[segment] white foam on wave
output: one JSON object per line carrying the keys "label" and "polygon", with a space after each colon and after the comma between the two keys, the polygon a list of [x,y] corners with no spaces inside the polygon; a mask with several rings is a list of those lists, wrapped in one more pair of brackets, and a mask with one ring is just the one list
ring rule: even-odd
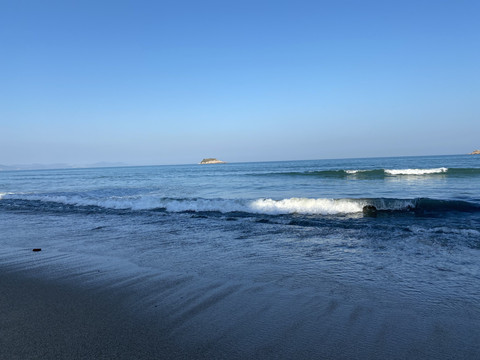
{"label": "white foam on wave", "polygon": [[354,213],[361,212],[364,205],[362,201],[345,199],[320,199],[298,198],[291,198],[289,199],[278,200],[266,199],[259,199],[252,202],[249,205],[252,211],[257,213],[276,214],[288,214],[292,213],[307,214],[320,214],[325,215]]}
{"label": "white foam on wave", "polygon": [[266,198],[252,200],[242,199],[170,199],[151,196],[121,197],[114,197],[98,199],[78,196],[23,194],[9,194],[5,198],[13,199],[59,203],[68,205],[81,206],[96,206],[104,208],[115,209],[148,210],[162,208],[169,212],[202,211],[216,211],[224,213],[233,212],[244,212],[262,214],[289,214],[293,213],[306,214],[344,214],[360,212],[367,203],[365,200],[345,199],[329,199],[293,198],[278,200]]}
{"label": "white foam on wave", "polygon": [[423,169],[386,169],[384,170],[386,174],[395,175],[421,175],[430,174],[443,173],[448,171],[448,168],[442,167],[441,168]]}
{"label": "white foam on wave", "polygon": [[4,193],[0,193],[0,200],[1,200],[5,197],[7,197],[11,195],[14,195],[14,193],[8,192]]}
{"label": "white foam on wave", "polygon": [[81,206],[95,206],[112,209],[122,209],[143,210],[156,208],[158,206],[154,198],[148,197],[121,197],[99,198],[94,198],[84,197],[77,195],[70,196],[58,195],[17,194],[7,194],[3,197],[6,199],[12,199],[33,201],[52,202],[68,205]]}
{"label": "white foam on wave", "polygon": [[365,172],[369,170],[346,170],[344,171],[348,174],[356,174],[360,172]]}
{"label": "white foam on wave", "polygon": [[266,198],[252,200],[240,199],[183,199],[185,200],[167,199],[157,200],[155,208],[165,208],[168,212],[201,211],[216,211],[224,213],[233,212],[245,212],[249,213],[277,215],[282,214],[316,214],[323,215],[350,214],[362,212],[365,205],[373,205],[379,210],[402,210],[415,207],[415,200],[389,199],[377,199],[373,200],[363,199],[339,199],[317,198],[290,198],[277,200]]}
{"label": "white foam on wave", "polygon": [[163,208],[170,212],[199,211],[218,211],[223,212],[244,211],[249,212],[249,207],[241,200],[217,199],[174,199],[162,198],[150,195],[138,196],[99,198],[83,197],[78,195],[68,196],[63,195],[15,194],[6,194],[6,199],[12,199],[34,201],[50,202],[76,206],[95,206],[103,208],[121,210],[125,209],[136,210],[149,210]]}
{"label": "white foam on wave", "polygon": [[317,198],[290,198],[278,200],[268,198],[252,199],[209,199],[193,198],[181,199],[163,198],[153,195],[95,198],[78,195],[67,196],[63,195],[33,194],[4,194],[4,199],[13,199],[46,202],[77,206],[94,206],[108,209],[143,210],[164,209],[169,212],[182,212],[191,211],[195,212],[214,211],[223,213],[240,212],[275,215],[280,214],[309,214],[328,215],[361,213],[365,205],[373,205],[379,210],[400,211],[416,207],[416,199],[339,199]]}

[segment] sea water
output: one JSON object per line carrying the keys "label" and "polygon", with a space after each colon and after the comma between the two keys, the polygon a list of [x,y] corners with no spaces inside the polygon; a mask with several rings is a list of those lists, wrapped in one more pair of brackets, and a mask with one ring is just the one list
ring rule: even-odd
{"label": "sea water", "polygon": [[[148,269],[149,273],[186,275],[185,283],[240,284],[227,295],[232,299],[243,289],[259,288],[258,294],[252,297],[241,296],[246,305],[275,309],[283,295],[297,305],[297,319],[303,319],[300,311],[315,312],[321,301],[312,300],[319,294],[329,292],[336,302],[353,305],[355,296],[366,307],[385,309],[382,316],[401,319],[402,313],[391,309],[393,303],[417,309],[416,315],[406,314],[406,318],[424,316],[435,329],[432,311],[446,320],[438,326],[443,329],[453,328],[457,334],[440,337],[435,344],[450,357],[454,347],[465,346],[467,358],[478,350],[480,322],[480,157],[464,155],[244,163],[23,171],[0,172],[0,244],[5,257],[19,251],[41,246],[43,252],[55,253],[59,262],[66,253],[85,258],[101,257],[132,265],[133,272]],[[339,328],[352,335],[348,327],[354,315],[322,324],[331,330],[330,351],[346,336]],[[415,331],[399,324],[429,345],[430,331],[422,328],[420,320]],[[288,311],[284,309],[278,321],[287,324]],[[469,339],[458,340],[456,335],[469,331]],[[262,326],[272,320],[274,315],[263,315]],[[383,320],[369,320],[379,327]],[[312,331],[323,325],[309,325]],[[406,345],[411,340],[404,334]],[[69,269],[68,260],[62,268]],[[363,356],[374,357],[370,351]],[[222,308],[228,313],[229,305]]]}

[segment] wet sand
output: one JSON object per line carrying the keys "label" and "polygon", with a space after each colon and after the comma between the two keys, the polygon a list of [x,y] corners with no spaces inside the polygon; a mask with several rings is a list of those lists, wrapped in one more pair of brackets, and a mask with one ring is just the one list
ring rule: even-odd
{"label": "wet sand", "polygon": [[189,358],[188,354],[178,347],[168,342],[164,333],[159,328],[151,328],[126,312],[120,301],[112,296],[101,295],[50,281],[26,278],[23,274],[0,274],[0,307],[1,311],[0,344],[0,359],[151,359],[155,358],[182,359]]}
{"label": "wet sand", "polygon": [[344,284],[324,282],[323,291],[294,286],[295,282],[280,285],[262,281],[241,284],[234,281],[168,274],[120,272],[121,265],[105,266],[96,270],[100,263],[78,262],[76,266],[71,258],[61,255],[49,256],[16,253],[22,260],[0,265],[0,359],[227,359],[309,359],[314,358],[337,359],[475,359],[480,351],[480,337],[477,308],[453,301],[449,304],[427,305],[402,298],[399,294],[373,288],[366,289]]}

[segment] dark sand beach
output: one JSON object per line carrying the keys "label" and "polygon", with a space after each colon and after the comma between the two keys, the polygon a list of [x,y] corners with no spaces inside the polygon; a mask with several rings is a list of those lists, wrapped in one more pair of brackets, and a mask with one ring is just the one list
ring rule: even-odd
{"label": "dark sand beach", "polygon": [[166,273],[162,274],[140,269],[124,271],[121,264],[110,264],[102,259],[81,259],[68,254],[29,253],[26,249],[1,253],[0,293],[1,324],[0,359],[84,359],[88,358],[153,359],[223,359],[227,358],[290,359],[298,358],[353,359],[475,359],[480,350],[480,338],[476,322],[478,315],[465,303],[415,303],[391,291],[335,283],[324,279],[324,291],[295,286],[295,281],[277,284],[266,281],[239,282],[222,279],[205,279]]}
{"label": "dark sand beach", "polygon": [[2,291],[0,297],[1,318],[0,359],[99,359],[116,358],[123,359],[184,358],[188,358],[180,349],[169,344],[158,330],[150,328],[133,317],[122,306],[120,300],[114,297],[90,291],[81,291],[74,286],[60,285],[51,281],[27,278],[23,274],[13,273],[0,275],[0,284]]}

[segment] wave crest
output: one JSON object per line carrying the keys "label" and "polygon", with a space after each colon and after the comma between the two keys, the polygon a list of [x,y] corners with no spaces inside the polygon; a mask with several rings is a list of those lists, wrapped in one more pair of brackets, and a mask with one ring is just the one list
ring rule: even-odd
{"label": "wave crest", "polygon": [[337,178],[341,179],[345,178],[350,179],[383,179],[388,177],[403,176],[444,176],[461,177],[480,176],[480,168],[454,168],[440,167],[438,168],[415,168],[393,169],[385,169],[381,168],[373,169],[342,169],[320,170],[313,170],[293,172],[252,173],[247,175],[256,176],[302,176],[328,178]]}
{"label": "wave crest", "polygon": [[[453,200],[441,200],[425,198],[405,199],[383,198],[347,199],[309,198],[289,198],[277,200],[268,198],[252,199],[216,199],[188,198],[178,199],[157,197],[150,195],[131,197],[87,198],[77,194],[72,196],[64,195],[18,194],[4,194],[1,203],[19,205],[19,201],[27,202],[22,205],[40,210],[58,209],[58,204],[76,207],[88,207],[92,206],[105,209],[128,210],[136,211],[143,210],[161,210],[169,212],[218,212],[225,213],[240,212],[258,214],[280,215],[285,214],[337,215],[361,213],[365,206],[374,206],[377,211],[401,212],[410,211],[431,211],[435,212],[442,211],[480,211],[480,204]],[[39,203],[43,206],[34,205]]]}
{"label": "wave crest", "polygon": [[382,177],[385,175],[383,169],[375,169],[371,170],[363,169],[340,169],[336,170],[315,170],[296,172],[281,172],[253,174],[250,175],[267,176],[307,176],[329,178],[343,178],[351,176],[371,177],[373,178]]}
{"label": "wave crest", "polygon": [[435,174],[444,173],[448,171],[448,168],[442,167],[441,168],[425,169],[386,169],[384,170],[386,174],[393,175],[420,175]]}
{"label": "wave crest", "polygon": [[341,214],[345,214],[361,212],[366,203],[362,200],[340,199],[324,199],[294,198],[279,200],[267,199],[257,199],[249,204],[250,208],[256,212],[260,213],[275,214],[289,214],[293,213],[306,214],[320,214],[324,215]]}

